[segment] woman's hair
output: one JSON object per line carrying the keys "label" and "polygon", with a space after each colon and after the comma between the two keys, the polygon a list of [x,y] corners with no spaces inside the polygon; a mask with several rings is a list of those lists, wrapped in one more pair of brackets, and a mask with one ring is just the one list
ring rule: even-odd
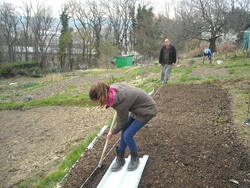
{"label": "woman's hair", "polygon": [[107,100],[108,96],[109,85],[105,84],[107,83],[102,82],[98,82],[97,84],[92,86],[89,91],[89,96],[92,101],[97,101],[100,106],[102,107],[106,105],[107,104]]}

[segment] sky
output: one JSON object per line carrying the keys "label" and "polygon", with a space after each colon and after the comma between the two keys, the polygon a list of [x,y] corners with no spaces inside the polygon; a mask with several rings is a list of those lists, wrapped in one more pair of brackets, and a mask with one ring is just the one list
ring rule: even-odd
{"label": "sky", "polygon": [[[68,1],[69,0],[39,0],[39,2],[45,2],[46,5],[51,6],[51,7],[53,11],[53,16],[57,17],[61,11],[62,8],[64,3]],[[165,2],[167,2],[167,1],[171,3],[174,1],[172,0],[159,0],[155,1],[151,0],[152,3],[151,4],[154,8],[154,13],[158,14],[164,12],[165,8]],[[30,0],[0,0],[2,2],[11,3],[17,6],[21,6],[23,1],[24,2],[28,1]],[[139,0],[143,2],[149,2],[146,0]],[[170,18],[173,13],[172,11],[170,14]],[[34,1],[31,2],[35,2],[35,0]]]}

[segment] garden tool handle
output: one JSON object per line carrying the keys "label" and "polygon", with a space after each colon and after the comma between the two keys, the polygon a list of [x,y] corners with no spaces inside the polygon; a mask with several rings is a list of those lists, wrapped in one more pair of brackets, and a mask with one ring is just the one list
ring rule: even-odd
{"label": "garden tool handle", "polygon": [[[103,166],[102,165],[103,158],[106,151],[109,140],[107,137],[105,143],[101,156],[98,166],[99,167]],[[114,114],[112,122],[110,127],[109,132],[111,131],[117,116],[117,112],[114,113],[116,114]]]}

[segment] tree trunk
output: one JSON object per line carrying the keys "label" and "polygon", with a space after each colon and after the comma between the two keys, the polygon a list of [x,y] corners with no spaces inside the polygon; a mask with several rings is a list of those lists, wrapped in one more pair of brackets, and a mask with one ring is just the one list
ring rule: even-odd
{"label": "tree trunk", "polygon": [[98,35],[96,35],[96,46],[95,44],[96,52],[96,59],[99,59],[100,57],[100,36]]}
{"label": "tree trunk", "polygon": [[209,48],[212,52],[212,53],[216,52],[216,41],[217,37],[216,37],[209,39]]}
{"label": "tree trunk", "polygon": [[11,47],[12,46],[8,45],[8,62],[12,62],[12,56]]}
{"label": "tree trunk", "polygon": [[59,71],[64,72],[65,70],[65,64],[66,60],[65,62],[66,56],[67,55],[61,55],[60,58],[60,68],[61,70]]}
{"label": "tree trunk", "polygon": [[26,45],[25,48],[25,61],[28,62],[29,61],[28,52],[29,54],[28,49],[28,45]]}

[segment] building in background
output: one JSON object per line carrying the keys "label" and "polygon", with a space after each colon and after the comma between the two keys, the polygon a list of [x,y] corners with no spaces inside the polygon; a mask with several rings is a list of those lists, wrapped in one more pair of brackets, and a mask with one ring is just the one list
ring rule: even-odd
{"label": "building in background", "polygon": [[250,49],[250,23],[243,31],[243,39],[242,48],[248,50]]}

